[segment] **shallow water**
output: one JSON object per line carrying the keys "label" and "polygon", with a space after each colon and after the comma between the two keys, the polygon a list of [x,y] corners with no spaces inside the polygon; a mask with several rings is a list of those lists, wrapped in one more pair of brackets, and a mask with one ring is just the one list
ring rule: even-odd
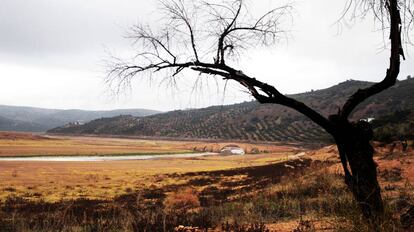
{"label": "shallow water", "polygon": [[154,155],[129,155],[107,156],[44,156],[22,157],[0,157],[0,161],[45,161],[66,162],[86,162],[109,161],[114,161],[137,160],[144,160],[166,158],[190,158],[206,156],[212,155],[216,155],[218,153],[192,153],[188,154],[176,154]]}

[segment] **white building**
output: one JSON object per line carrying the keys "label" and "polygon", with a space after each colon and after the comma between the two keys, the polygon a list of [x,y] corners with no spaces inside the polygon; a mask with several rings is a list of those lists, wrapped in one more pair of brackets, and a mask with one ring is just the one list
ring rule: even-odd
{"label": "white building", "polygon": [[220,150],[220,154],[227,155],[245,155],[245,150],[240,147],[236,145],[227,145]]}

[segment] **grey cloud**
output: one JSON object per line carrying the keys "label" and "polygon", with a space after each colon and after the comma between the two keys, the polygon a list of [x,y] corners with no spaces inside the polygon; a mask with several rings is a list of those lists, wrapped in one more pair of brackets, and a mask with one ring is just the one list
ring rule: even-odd
{"label": "grey cloud", "polygon": [[[123,38],[128,27],[137,22],[157,23],[160,15],[157,11],[157,0],[0,0],[0,66],[0,76],[13,76],[20,79],[19,83],[2,82],[3,89],[20,88],[20,82],[27,87],[37,82],[39,91],[46,94],[48,88],[51,84],[46,81],[39,83],[42,79],[31,73],[31,68],[16,74],[16,67],[31,67],[36,70],[41,69],[37,76],[55,75],[63,81],[71,82],[72,70],[79,70],[93,73],[84,76],[98,76],[103,72],[102,61],[105,57],[105,47],[112,51],[121,53],[130,49],[129,41]],[[345,28],[341,34],[337,35],[335,26],[332,26],[338,18],[346,1],[318,0],[301,0],[296,2],[291,36],[287,44],[283,44],[275,48],[268,48],[263,54],[259,50],[249,51],[237,65],[246,72],[272,84],[277,84],[281,91],[291,93],[327,87],[349,78],[377,81],[383,76],[388,60],[388,52],[378,52],[382,42],[380,33],[372,33],[374,27],[370,18],[357,24],[351,29]],[[155,104],[164,109],[170,109],[167,103],[163,107],[161,102],[168,102],[168,96],[163,92],[159,94],[162,101],[146,100],[140,96],[141,89],[133,93],[133,97],[148,105]],[[251,0],[250,4],[252,12],[266,10],[278,0]],[[411,56],[413,48],[408,46],[408,60],[402,64],[401,79],[409,74],[414,76],[414,67]],[[10,93],[10,104],[16,99],[20,99],[18,103],[29,101],[34,97],[17,91],[15,96]],[[99,92],[103,87],[98,83],[94,86],[90,85],[91,91],[84,92],[85,98],[92,91]],[[71,106],[82,105],[82,95],[79,100],[69,99]],[[56,67],[63,70],[59,77],[51,71]],[[46,95],[45,99],[50,99],[50,105],[54,104],[58,107],[63,107]],[[68,93],[77,92],[76,82]],[[97,98],[89,104],[102,104]],[[230,101],[240,101],[239,94]],[[26,81],[37,77],[39,81]],[[122,104],[114,103],[113,106],[122,107]],[[217,101],[210,104],[220,104],[223,102]],[[228,94],[235,94],[240,88]],[[156,85],[150,88],[158,89]],[[188,99],[186,94],[182,99]],[[46,80],[54,80],[54,77]]]}
{"label": "grey cloud", "polygon": [[97,53],[102,52],[103,46],[120,47],[125,46],[126,42],[122,37],[125,29],[128,25],[136,22],[138,18],[148,13],[144,10],[151,7],[143,7],[145,1],[131,1],[123,0],[119,1],[111,0],[90,0],[86,1],[74,0],[2,0],[0,10],[0,53],[3,57],[7,56],[12,57],[21,56],[26,58],[30,57],[45,58],[49,56],[80,55],[90,53]]}

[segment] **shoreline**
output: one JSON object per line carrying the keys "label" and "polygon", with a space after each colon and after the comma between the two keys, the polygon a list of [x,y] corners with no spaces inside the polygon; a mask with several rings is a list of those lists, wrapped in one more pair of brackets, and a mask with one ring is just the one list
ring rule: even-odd
{"label": "shoreline", "polygon": [[218,153],[208,152],[203,153],[178,153],[160,154],[124,155],[73,155],[63,156],[59,155],[51,156],[36,156],[4,157],[0,157],[0,162],[11,162],[16,161],[23,162],[27,161],[46,162],[88,162],[111,161],[117,161],[140,160],[145,160],[173,158],[194,158],[206,156],[218,155]]}
{"label": "shoreline", "polygon": [[188,154],[193,154],[200,153],[202,152],[192,151],[181,151],[179,152],[165,152],[143,153],[136,152],[130,153],[119,153],[97,154],[55,154],[57,155],[52,154],[38,155],[40,154],[19,155],[0,155],[0,162],[4,157],[4,159],[9,158],[27,158],[42,157],[46,158],[51,157],[49,158],[58,157],[119,157],[140,156],[152,156],[156,155],[160,156],[167,155]]}

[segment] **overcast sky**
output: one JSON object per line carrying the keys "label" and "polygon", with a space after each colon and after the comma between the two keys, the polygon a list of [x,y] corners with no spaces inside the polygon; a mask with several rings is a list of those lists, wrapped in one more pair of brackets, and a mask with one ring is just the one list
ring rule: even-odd
{"label": "overcast sky", "polygon": [[[210,105],[235,103],[251,99],[241,88],[234,84],[230,85],[224,95],[222,83],[218,88],[214,85],[199,91],[192,92],[192,83],[184,82],[178,85],[178,90],[154,83],[134,81],[131,90],[119,96],[114,96],[109,87],[102,82],[105,75],[104,61],[108,56],[108,51],[121,54],[130,49],[130,42],[123,37],[130,26],[139,22],[147,22],[155,24],[160,17],[156,0],[0,0],[0,104],[69,109],[69,108],[90,109],[145,108],[163,110],[202,107]],[[350,27],[344,27],[340,34],[335,23],[344,8],[345,1],[319,0],[294,2],[295,10],[295,17],[291,31],[289,41],[267,49],[258,49],[250,51],[237,63],[237,68],[250,75],[274,85],[283,93],[295,93],[328,87],[349,79],[379,81],[383,78],[388,60],[388,51],[383,49],[383,38],[381,32],[375,32],[374,22],[369,18]],[[401,79],[405,79],[407,75],[414,75],[413,49],[409,47],[407,60],[402,63]],[[278,4],[279,0],[254,0],[254,13]]]}

